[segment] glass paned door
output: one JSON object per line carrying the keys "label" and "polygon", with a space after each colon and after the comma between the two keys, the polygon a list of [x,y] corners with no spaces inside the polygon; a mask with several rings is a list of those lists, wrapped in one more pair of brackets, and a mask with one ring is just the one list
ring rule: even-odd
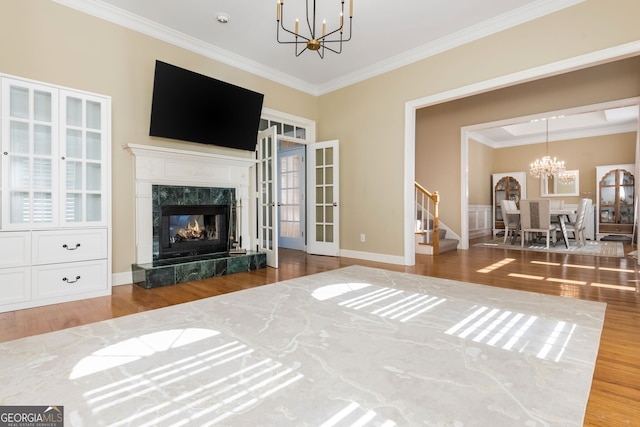
{"label": "glass paned door", "polygon": [[304,234],[305,220],[304,216],[305,212],[304,206],[305,200],[305,180],[304,157],[305,149],[303,145],[297,147],[279,151],[278,159],[279,169],[279,224],[279,246],[292,249],[300,250],[304,250]]}
{"label": "glass paned door", "polygon": [[339,255],[339,151],[339,144],[337,140],[310,144],[307,151],[308,167],[308,207],[307,211],[309,219],[307,246],[307,253],[335,256]]}
{"label": "glass paned door", "polygon": [[7,95],[2,97],[2,111],[8,112],[2,117],[2,165],[3,181],[8,184],[2,196],[2,224],[4,229],[20,229],[35,226],[46,226],[55,225],[57,221],[56,208],[56,191],[53,178],[57,175],[57,161],[54,157],[54,148],[57,142],[56,92],[47,86],[12,80],[7,78],[2,80],[2,92]]}
{"label": "glass paned door", "polygon": [[98,224],[106,221],[106,199],[104,195],[107,171],[104,166],[107,154],[106,149],[106,107],[102,101],[83,94],[79,95],[72,92],[63,92],[62,124],[63,122],[61,156],[63,163],[63,222],[67,224],[74,224],[85,223]]}
{"label": "glass paned door", "polygon": [[258,133],[258,147],[257,156],[258,160],[257,169],[257,180],[258,198],[257,202],[258,210],[258,246],[259,250],[266,253],[267,259],[267,265],[274,268],[278,268],[278,223],[276,213],[278,178],[276,163],[277,157],[277,143],[276,126],[272,127],[264,131]]}

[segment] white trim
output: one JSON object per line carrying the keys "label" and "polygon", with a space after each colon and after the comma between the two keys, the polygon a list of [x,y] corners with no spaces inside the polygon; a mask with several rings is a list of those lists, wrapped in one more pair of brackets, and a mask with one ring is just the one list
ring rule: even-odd
{"label": "white trim", "polygon": [[112,275],[112,286],[129,285],[133,283],[133,275],[131,271],[126,272],[114,273]]}
{"label": "white trim", "polygon": [[[262,107],[261,118],[262,119],[279,122],[283,124],[294,125],[298,127],[307,129],[307,134],[305,139],[300,139],[294,138],[295,142],[302,144],[309,144],[316,141],[316,122],[310,119],[283,112],[266,107]],[[277,135],[280,137],[287,138],[282,135]]]}
{"label": "white trim", "polygon": [[352,258],[362,260],[378,262],[400,265],[403,265],[404,259],[402,256],[396,256],[384,254],[365,252],[342,249],[338,252],[340,257]]}
{"label": "white trim", "polygon": [[318,95],[316,86],[298,78],[263,65],[250,59],[246,58],[170,28],[111,5],[98,0],[52,0],[58,3],[115,24],[149,36],[211,59],[218,61],[236,68],[313,95]]}
{"label": "white trim", "polygon": [[243,233],[240,237],[247,247],[253,247],[253,238],[250,234],[250,219],[255,217],[255,211],[251,211],[251,169],[256,165],[256,160],[190,151],[134,144],[122,146],[131,152],[134,157],[135,195],[135,209],[136,263],[140,264],[152,262],[153,258],[152,207],[152,185],[172,185],[231,188],[235,189],[237,200],[248,209],[242,209],[240,221]]}
{"label": "white trim", "polygon": [[586,0],[539,0],[507,13],[492,18],[404,53],[395,56],[323,84],[316,85],[215,46],[124,10],[98,0],[52,0],[58,3],[182,48],[206,57],[315,96],[322,95],[405,66],[490,35],[575,5]]}
{"label": "white trim", "polygon": [[439,39],[427,44],[405,52],[336,79],[319,86],[317,90],[318,94],[325,94],[380,75],[436,55],[474,41],[522,24],[583,2],[584,0],[540,0],[507,13],[500,15]]}
{"label": "white trim", "polygon": [[[483,81],[451,90],[446,91],[409,101],[405,103],[405,178],[405,232],[404,237],[405,257],[405,265],[415,265],[415,249],[413,245],[413,233],[406,230],[413,226],[413,184],[415,180],[415,117],[417,109],[457,99],[492,90],[567,72],[633,56],[640,53],[640,40],[620,45],[537,67]],[[460,248],[465,250],[469,248],[468,238],[469,234],[467,213],[468,207],[468,150],[464,145],[467,136],[465,130],[461,128],[461,238]]]}

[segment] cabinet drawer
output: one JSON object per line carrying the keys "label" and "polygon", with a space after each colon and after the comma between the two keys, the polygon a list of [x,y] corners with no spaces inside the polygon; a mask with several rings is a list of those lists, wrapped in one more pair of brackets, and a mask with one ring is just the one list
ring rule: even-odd
{"label": "cabinet drawer", "polygon": [[99,291],[107,288],[107,260],[99,260],[95,261],[89,261],[56,265],[33,266],[32,270],[35,298],[45,298]]}
{"label": "cabinet drawer", "polygon": [[4,232],[0,234],[0,268],[9,267],[14,267],[27,266],[31,264],[31,236],[29,232]]}
{"label": "cabinet drawer", "polygon": [[633,224],[604,224],[600,223],[599,232],[604,233],[614,233],[633,234]]}
{"label": "cabinet drawer", "polygon": [[8,268],[0,269],[0,305],[9,304],[31,300],[31,271],[30,267],[17,267],[15,268]]}
{"label": "cabinet drawer", "polygon": [[107,258],[108,247],[107,234],[107,229],[90,229],[86,230],[69,230],[39,231],[33,232],[32,251],[32,263],[35,265],[78,261]]}

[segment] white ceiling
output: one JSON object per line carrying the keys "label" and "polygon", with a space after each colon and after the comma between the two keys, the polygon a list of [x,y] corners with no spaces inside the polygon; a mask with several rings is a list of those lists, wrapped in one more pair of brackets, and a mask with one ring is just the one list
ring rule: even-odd
{"label": "white ceiling", "polygon": [[636,132],[638,128],[639,109],[637,104],[622,106],[595,106],[589,111],[589,107],[583,107],[588,111],[573,112],[566,114],[553,115],[546,118],[520,119],[509,120],[508,124],[490,125],[481,129],[469,132],[470,138],[494,148],[499,148],[540,143],[547,141],[556,141],[630,132]]}
{"label": "white ceiling", "polygon": [[[276,41],[276,0],[53,0],[59,3],[176,45],[213,59],[314,95],[320,95],[394,69],[584,1],[580,0],[410,0],[397,1],[363,0],[345,0],[345,11],[348,16],[349,2],[353,1],[353,29],[352,40],[344,44],[342,54],[326,53],[322,60],[316,52],[306,51],[296,58],[293,46],[280,44]],[[549,139],[554,140],[635,130],[638,117],[638,107],[628,109],[610,109],[569,115],[553,121]],[[527,122],[497,126],[475,131],[471,137],[493,147],[521,145],[546,141],[544,122]],[[322,19],[327,19],[328,32],[339,23],[340,0],[317,0],[318,27]],[[284,24],[293,29],[296,16],[300,20],[300,32],[304,34],[305,0],[285,0]],[[219,24],[215,18],[222,13],[229,17],[229,23]],[[307,0],[312,8],[314,0]]]}
{"label": "white ceiling", "polygon": [[[323,60],[315,52],[307,51],[296,58],[293,45],[278,44],[276,40],[276,0],[53,0],[57,2],[180,46],[236,67],[315,95],[319,95],[402,66],[584,1],[580,0],[417,0],[390,1],[374,0],[354,0],[353,35],[351,41],[343,45],[343,51],[340,55],[327,52]],[[327,19],[328,32],[339,23],[340,0],[317,0],[317,20]],[[300,33],[303,33],[304,10],[305,0],[286,0],[283,23],[293,29],[295,18],[300,18]],[[228,24],[217,23],[216,16],[223,12],[230,17]],[[350,0],[345,0],[345,11],[348,16]]]}

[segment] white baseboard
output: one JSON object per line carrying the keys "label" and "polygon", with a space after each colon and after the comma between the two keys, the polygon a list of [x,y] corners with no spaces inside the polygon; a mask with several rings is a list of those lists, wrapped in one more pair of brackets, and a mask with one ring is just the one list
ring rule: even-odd
{"label": "white baseboard", "polygon": [[366,252],[347,250],[340,250],[339,256],[344,257],[370,261],[401,265],[405,265],[404,258],[403,256],[396,256],[385,254],[372,253]]}
{"label": "white baseboard", "polygon": [[112,285],[115,286],[131,284],[133,283],[132,273],[130,270],[129,272],[125,272],[115,273],[112,274]]}

